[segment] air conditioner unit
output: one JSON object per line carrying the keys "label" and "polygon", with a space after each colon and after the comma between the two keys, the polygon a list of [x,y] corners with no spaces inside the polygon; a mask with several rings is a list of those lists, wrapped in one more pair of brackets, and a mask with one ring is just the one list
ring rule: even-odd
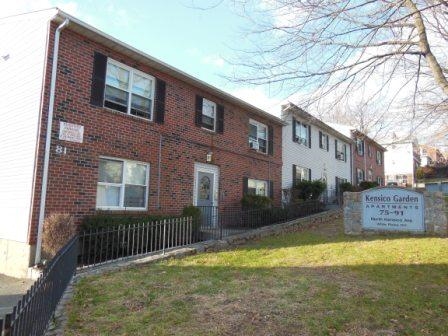
{"label": "air conditioner unit", "polygon": [[248,143],[250,144],[250,148],[255,150],[259,150],[259,144],[258,140],[252,140]]}
{"label": "air conditioner unit", "polygon": [[344,153],[338,153],[338,159],[340,160],[344,160]]}
{"label": "air conditioner unit", "polygon": [[306,139],[304,138],[298,138],[298,143],[301,144],[305,144],[306,143]]}

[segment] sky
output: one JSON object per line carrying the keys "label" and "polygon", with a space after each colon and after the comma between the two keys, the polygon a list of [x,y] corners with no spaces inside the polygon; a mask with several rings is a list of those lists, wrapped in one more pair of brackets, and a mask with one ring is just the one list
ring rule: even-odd
{"label": "sky", "polygon": [[233,83],[225,78],[237,70],[227,61],[235,57],[237,49],[248,47],[242,31],[251,27],[249,21],[242,16],[227,1],[213,0],[114,0],[78,0],[74,1],[42,0],[17,0],[15,1],[2,1],[0,8],[0,17],[36,10],[57,7],[102,31],[152,56],[193,76],[240,98],[275,115],[280,116],[280,103],[287,95],[280,92],[272,94],[267,87],[256,87]]}

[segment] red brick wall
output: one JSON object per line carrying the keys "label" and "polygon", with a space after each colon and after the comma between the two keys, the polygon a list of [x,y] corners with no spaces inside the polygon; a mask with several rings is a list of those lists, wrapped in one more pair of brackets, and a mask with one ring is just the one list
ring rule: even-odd
{"label": "red brick wall", "polygon": [[[57,86],[56,90],[46,209],[46,214],[57,212],[74,213],[78,219],[95,212],[99,156],[108,156],[145,162],[150,164],[150,173],[148,213],[178,214],[184,206],[193,203],[194,162],[206,163],[206,154],[211,150],[214,154],[213,164],[220,168],[219,195],[219,205],[225,207],[239,204],[243,189],[243,176],[274,181],[274,199],[276,204],[280,204],[281,194],[281,126],[220,99],[191,85],[132,60],[65,28],[61,33],[59,52]],[[161,124],[90,105],[90,95],[94,51],[100,52],[118,61],[166,81],[165,122]],[[29,243],[34,243],[36,237],[45,141],[46,119],[48,109],[51,69],[51,58],[47,65],[44,96],[42,107],[42,121],[36,168],[32,223],[29,235]],[[195,95],[197,94],[225,106],[223,134],[212,133],[194,125]],[[274,156],[257,153],[249,149],[248,140],[249,117],[274,127]],[[58,140],[59,121],[84,125],[84,142],[80,144]],[[160,208],[157,199],[159,143],[162,137]],[[67,147],[66,155],[55,154],[56,145]],[[49,54],[52,55],[55,24],[50,35]]]}
{"label": "red brick wall", "polygon": [[[377,177],[381,177],[384,184],[384,155],[383,150],[379,147],[377,143],[370,139],[366,138],[364,140],[364,155],[359,155],[357,150],[356,143],[352,146],[353,150],[353,183],[356,184],[357,168],[362,169],[365,175],[365,180],[368,180],[368,170],[371,169],[373,173],[372,181],[377,182]],[[376,159],[376,154],[377,150],[382,151],[382,159],[381,164],[377,164]],[[371,156],[369,156],[368,146],[372,147],[371,148]],[[356,141],[356,136],[352,138]]]}

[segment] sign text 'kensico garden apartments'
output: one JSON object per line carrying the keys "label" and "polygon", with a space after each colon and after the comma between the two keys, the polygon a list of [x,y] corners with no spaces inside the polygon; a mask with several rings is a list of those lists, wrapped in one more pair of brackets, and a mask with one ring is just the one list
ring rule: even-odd
{"label": "sign text 'kensico garden apartments'", "polygon": [[421,232],[425,231],[424,218],[424,199],[422,194],[411,190],[399,188],[376,188],[362,192],[363,229],[371,230],[412,231],[417,231]]}

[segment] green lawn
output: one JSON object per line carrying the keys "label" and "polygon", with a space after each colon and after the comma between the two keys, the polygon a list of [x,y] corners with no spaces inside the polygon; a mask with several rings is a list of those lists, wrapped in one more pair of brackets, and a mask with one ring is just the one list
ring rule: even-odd
{"label": "green lawn", "polygon": [[74,299],[68,308],[69,322],[65,335],[309,335],[446,335],[448,331],[448,238],[394,236],[346,237],[339,231],[340,222],[327,229],[311,229],[301,232],[263,239],[230,251],[203,254],[177,260],[171,260],[110,274],[85,278],[77,285]]}

